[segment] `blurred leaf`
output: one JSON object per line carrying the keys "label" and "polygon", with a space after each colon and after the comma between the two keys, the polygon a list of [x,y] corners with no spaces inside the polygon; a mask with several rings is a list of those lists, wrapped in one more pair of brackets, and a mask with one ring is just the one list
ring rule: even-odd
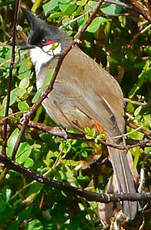
{"label": "blurred leaf", "polygon": [[142,106],[138,106],[136,110],[134,112],[134,116],[140,115],[138,114],[141,112],[142,108]]}
{"label": "blurred leaf", "polygon": [[115,4],[105,3],[104,3],[101,8],[101,10],[104,14],[111,15],[120,14],[122,12],[123,8],[120,6]]}
{"label": "blurred leaf", "polygon": [[20,82],[19,87],[25,89],[29,86],[29,79],[30,78],[27,77],[23,78]]}
{"label": "blurred leaf", "polygon": [[137,148],[133,148],[131,151],[134,157],[133,166],[132,171],[134,167],[134,170],[137,166],[140,155],[140,147],[135,147]]}
{"label": "blurred leaf", "polygon": [[43,5],[43,9],[46,16],[50,11],[51,11],[55,9],[57,7],[58,7],[59,0],[52,0],[50,1],[49,1]]}
{"label": "blurred leaf", "polygon": [[8,230],[19,230],[19,225],[18,221],[16,221],[12,223],[8,228]]}
{"label": "blurred leaf", "polygon": [[7,156],[10,157],[11,157],[12,152],[16,143],[19,133],[19,129],[17,127],[11,134],[8,140],[7,145]]}
{"label": "blurred leaf", "polygon": [[27,230],[34,230],[32,229],[37,230],[44,230],[42,223],[37,219],[30,221],[27,226]]}
{"label": "blurred leaf", "polygon": [[32,148],[31,147],[27,142],[23,142],[25,143],[21,143],[17,152],[16,157],[16,162],[20,163],[21,164],[25,162],[27,160],[31,153]]}
{"label": "blurred leaf", "polygon": [[32,100],[33,105],[35,103],[36,103],[41,95],[41,91],[37,91],[34,96]]}
{"label": "blurred leaf", "polygon": [[79,0],[81,1],[77,1],[76,4],[80,6],[84,6],[87,2],[87,0]]}
{"label": "blurred leaf", "polygon": [[80,31],[83,26],[84,26],[88,19],[88,15],[86,15],[77,20],[78,26],[79,26],[78,30]]}
{"label": "blurred leaf", "polygon": [[21,111],[25,111],[29,109],[29,105],[25,102],[19,102],[18,105],[19,110]]}
{"label": "blurred leaf", "polygon": [[101,24],[108,21],[108,19],[101,17],[96,17],[89,26],[88,25],[87,31],[91,33],[95,33],[99,28]]}
{"label": "blurred leaf", "polygon": [[85,135],[87,139],[94,139],[96,135],[96,130],[92,128],[86,127],[88,128],[85,128],[86,135]]}
{"label": "blurred leaf", "polygon": [[139,81],[134,85],[129,94],[129,98],[133,98],[138,90],[139,90],[145,81],[146,79],[146,71],[149,69],[150,61],[146,61],[145,65],[141,73],[140,73],[138,77]]}
{"label": "blurred leaf", "polygon": [[28,168],[32,168],[34,164],[34,163],[33,159],[29,158],[27,158],[24,162],[24,167]]}

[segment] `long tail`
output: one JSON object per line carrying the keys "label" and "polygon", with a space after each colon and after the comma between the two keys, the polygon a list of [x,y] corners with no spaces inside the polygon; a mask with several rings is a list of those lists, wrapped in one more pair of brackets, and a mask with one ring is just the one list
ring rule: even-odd
{"label": "long tail", "polygon": [[[112,165],[115,175],[116,181],[117,179],[118,191],[120,193],[134,193],[136,192],[134,180],[130,169],[129,164],[125,150],[119,150],[114,148],[108,147],[109,154]],[[131,220],[132,220],[135,218],[137,210],[137,202],[128,201],[124,201],[123,203],[122,201],[122,210],[125,215]],[[108,141],[111,143],[115,144],[117,143],[113,143],[113,139],[112,141],[109,137]]]}

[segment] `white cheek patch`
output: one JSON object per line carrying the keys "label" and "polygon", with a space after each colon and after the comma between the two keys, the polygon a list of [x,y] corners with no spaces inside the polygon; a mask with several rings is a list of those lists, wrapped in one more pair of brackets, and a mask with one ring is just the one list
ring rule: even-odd
{"label": "white cheek patch", "polygon": [[59,43],[55,43],[53,44],[47,45],[42,47],[42,50],[50,56],[54,56],[53,57],[60,54],[61,52],[61,45]]}
{"label": "white cheek patch", "polygon": [[55,56],[61,54],[61,44],[58,44],[58,45],[54,50],[53,45],[54,44],[50,44],[50,45],[43,46],[42,50],[40,47],[36,47],[32,49],[30,49],[30,56],[31,60],[35,67],[36,75],[38,75],[40,73],[41,69],[42,66],[50,62],[54,57]]}

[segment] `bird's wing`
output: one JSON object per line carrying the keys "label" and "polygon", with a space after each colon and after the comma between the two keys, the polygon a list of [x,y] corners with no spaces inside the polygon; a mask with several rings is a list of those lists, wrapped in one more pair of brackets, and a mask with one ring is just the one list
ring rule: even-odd
{"label": "bird's wing", "polygon": [[74,47],[67,55],[64,60],[55,83],[54,88],[59,91],[69,99],[74,105],[77,108],[92,119],[100,124],[103,129],[111,136],[118,135],[124,131],[123,106],[123,95],[121,90],[118,84],[114,78],[107,72],[103,69],[99,67],[99,65],[88,56],[81,51],[78,47]]}

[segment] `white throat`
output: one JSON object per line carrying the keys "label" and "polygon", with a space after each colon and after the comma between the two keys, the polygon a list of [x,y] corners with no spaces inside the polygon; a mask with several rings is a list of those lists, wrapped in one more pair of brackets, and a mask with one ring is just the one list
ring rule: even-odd
{"label": "white throat", "polygon": [[53,45],[51,44],[49,45],[43,46],[43,48],[38,47],[38,46],[34,48],[30,49],[30,57],[32,62],[35,67],[36,77],[38,77],[38,74],[39,76],[42,69],[43,66],[50,63],[53,58],[57,55],[61,54],[61,44],[59,44],[54,50],[52,47]]}

